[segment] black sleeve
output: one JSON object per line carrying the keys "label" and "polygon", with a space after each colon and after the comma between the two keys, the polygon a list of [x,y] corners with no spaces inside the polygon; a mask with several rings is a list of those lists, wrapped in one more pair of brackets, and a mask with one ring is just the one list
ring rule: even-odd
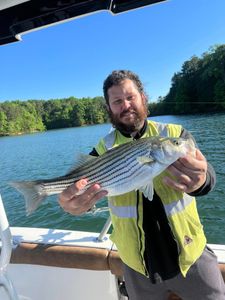
{"label": "black sleeve", "polygon": [[[207,168],[206,180],[204,184],[198,189],[195,191],[191,193],[189,193],[189,195],[194,196],[201,196],[205,195],[211,191],[214,187],[216,183],[216,176],[215,171],[212,165],[207,162],[208,167]],[[183,129],[181,135],[182,138],[191,138],[194,142],[196,146],[197,149],[198,147],[194,138],[190,132],[185,129]]]}

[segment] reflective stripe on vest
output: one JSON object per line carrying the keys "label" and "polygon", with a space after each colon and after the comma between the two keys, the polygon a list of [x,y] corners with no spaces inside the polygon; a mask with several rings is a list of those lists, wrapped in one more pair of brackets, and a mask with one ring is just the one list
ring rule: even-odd
{"label": "reflective stripe on vest", "polygon": [[[167,216],[171,216],[178,213],[183,211],[193,200],[194,202],[194,198],[186,194],[184,194],[184,198],[180,199],[179,200],[169,204],[164,204],[164,208]],[[120,218],[137,218],[137,215],[136,206],[114,206],[109,200],[109,207],[114,215]]]}
{"label": "reflective stripe on vest", "polygon": [[106,137],[104,137],[104,141],[106,149],[108,150],[112,148],[114,143],[115,137],[115,129],[113,129],[113,131],[112,129]]}
{"label": "reflective stripe on vest", "polygon": [[109,201],[108,205],[111,210],[112,214],[120,218],[137,218],[137,213],[136,206],[115,206]]}
{"label": "reflective stripe on vest", "polygon": [[180,199],[177,201],[173,202],[169,204],[164,204],[165,211],[167,216],[171,216],[178,213],[183,211],[193,200],[194,202],[194,198],[186,194],[184,194],[182,199]]}
{"label": "reflective stripe on vest", "polygon": [[168,137],[169,135],[168,131],[168,127],[167,124],[161,123],[155,123],[155,125],[158,131],[160,136],[164,137]]}

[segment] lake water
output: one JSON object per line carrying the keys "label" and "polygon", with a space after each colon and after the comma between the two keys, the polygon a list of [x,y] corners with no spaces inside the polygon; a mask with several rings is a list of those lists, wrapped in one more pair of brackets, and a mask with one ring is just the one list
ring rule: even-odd
{"label": "lake water", "polygon": [[[98,141],[100,137],[104,136],[111,128],[110,124],[99,125],[59,130],[13,137],[0,137],[0,144],[1,169],[0,176],[0,192],[4,202],[10,225],[11,226],[17,226],[67,229],[99,232],[104,224],[108,216],[108,211],[96,212],[94,215],[89,213],[82,216],[72,216],[64,212],[58,204],[56,196],[49,197],[38,209],[35,213],[27,217],[25,213],[24,201],[23,196],[14,189],[8,185],[8,181],[19,180],[34,180],[40,178],[49,178],[65,174],[73,165],[76,159],[76,153],[88,153]],[[225,132],[225,114],[214,114],[210,115],[168,116],[153,117],[152,119],[157,121],[181,124],[193,134],[200,148],[210,163],[214,166],[217,176],[217,184],[215,188],[209,195],[197,198],[197,201],[200,215],[209,243],[216,243],[225,244]],[[98,207],[104,207],[108,204],[105,198],[98,205]]]}

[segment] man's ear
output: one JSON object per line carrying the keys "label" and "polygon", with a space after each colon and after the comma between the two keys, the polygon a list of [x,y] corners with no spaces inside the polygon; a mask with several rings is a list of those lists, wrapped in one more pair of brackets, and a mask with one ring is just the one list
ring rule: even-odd
{"label": "man's ear", "polygon": [[147,102],[147,98],[145,94],[143,93],[141,93],[141,95],[143,103],[146,103]]}
{"label": "man's ear", "polygon": [[150,114],[149,108],[148,105],[148,100],[147,96],[143,93],[141,95],[143,104],[146,108],[146,113],[148,117]]}

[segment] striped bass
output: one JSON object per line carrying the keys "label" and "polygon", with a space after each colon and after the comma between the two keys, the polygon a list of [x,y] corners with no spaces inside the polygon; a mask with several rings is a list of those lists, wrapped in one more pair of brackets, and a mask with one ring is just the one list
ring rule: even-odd
{"label": "striped bass", "polygon": [[184,156],[189,152],[193,150],[193,144],[190,140],[186,140],[181,138],[164,138],[156,137],[144,138],[123,144],[117,147],[111,149],[102,155],[97,157],[86,155],[80,155],[75,167],[72,171],[63,176],[51,179],[47,179],[32,181],[21,181],[11,182],[10,184],[17,189],[24,195],[26,203],[26,211],[28,215],[34,211],[42,202],[47,196],[60,193],[66,188],[75,182],[81,179],[87,179],[88,183],[80,193],[80,194],[92,185],[98,183],[102,190],[106,190],[109,196],[114,196],[123,194],[135,190],[141,190],[150,201],[153,197],[153,178],[158,175],[179,158]]}

